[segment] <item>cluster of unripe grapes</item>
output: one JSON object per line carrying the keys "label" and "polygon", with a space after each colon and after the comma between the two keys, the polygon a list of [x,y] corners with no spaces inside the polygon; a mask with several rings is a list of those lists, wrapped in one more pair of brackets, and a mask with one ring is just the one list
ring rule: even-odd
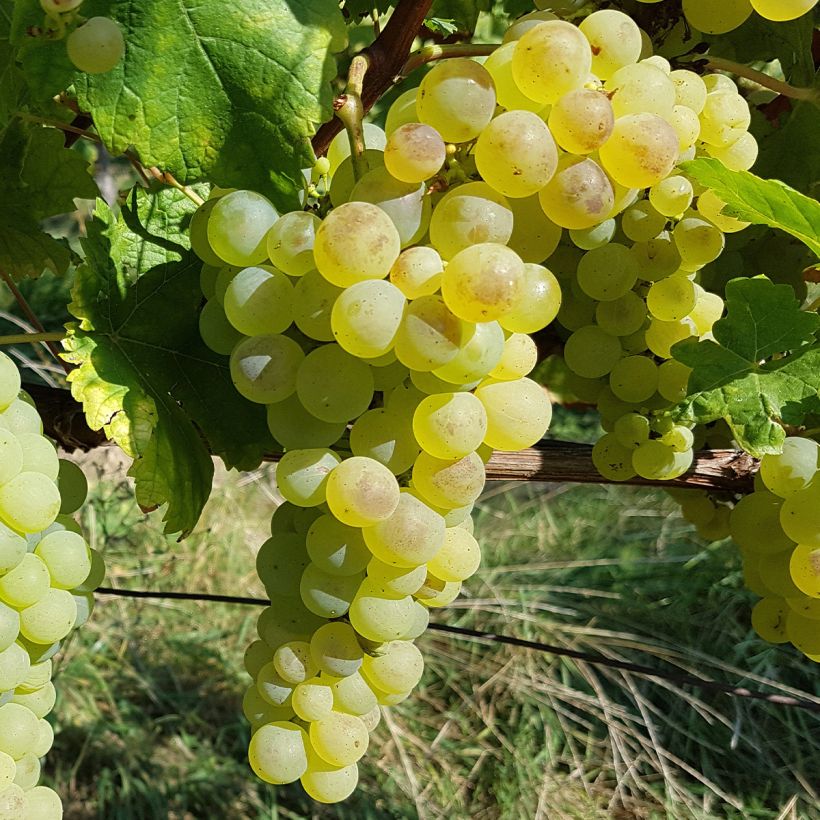
{"label": "cluster of unripe grapes", "polygon": [[20,373],[11,358],[0,352],[0,816],[5,820],[58,820],[63,816],[59,796],[50,788],[38,786],[42,759],[51,748],[54,733],[46,717],[55,704],[56,692],[51,680],[53,656],[57,653],[63,640],[86,621],[93,606],[93,592],[103,579],[104,566],[100,555],[88,547],[73,516],[85,499],[87,487],[83,473],[73,462],[59,459],[53,443],[43,435],[41,417],[21,387]]}
{"label": "cluster of unripe grapes", "polygon": [[[114,68],[121,60],[125,51],[125,41],[121,30],[116,22],[107,17],[97,16],[87,19],[80,18],[79,13],[83,0],[40,0],[41,6],[46,13],[48,22],[56,24],[56,30],[61,36],[68,26],[75,26],[66,38],[66,49],[68,58],[78,70],[91,74],[105,73]],[[47,25],[47,30],[51,31],[51,25]]]}
{"label": "cluster of unripe grapes", "polygon": [[[697,30],[710,34],[723,34],[738,28],[755,12],[765,19],[780,22],[793,20],[805,14],[815,7],[818,0],[718,0],[683,0],[682,9],[688,23]],[[664,0],[637,0],[648,5],[664,2]]]}

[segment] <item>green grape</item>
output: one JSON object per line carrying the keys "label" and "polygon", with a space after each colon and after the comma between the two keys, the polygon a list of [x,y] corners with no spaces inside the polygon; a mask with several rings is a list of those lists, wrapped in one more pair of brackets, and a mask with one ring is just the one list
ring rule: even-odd
{"label": "green grape", "polygon": [[807,438],[791,436],[784,440],[782,451],[777,454],[767,454],[762,457],[760,467],[760,475],[768,490],[785,499],[808,486],[820,469],[820,448],[816,442]]}
{"label": "green grape", "polygon": [[310,721],[319,720],[329,715],[333,709],[334,699],[331,687],[320,678],[311,678],[295,686],[291,698],[291,705],[297,717],[303,720]]}
{"label": "green grape", "polygon": [[[338,207],[349,201],[351,193],[358,180],[358,171],[354,167],[351,157],[347,157],[334,172],[330,187],[330,199],[333,206]],[[382,150],[366,149],[363,155],[362,164],[368,170],[373,170],[384,166],[384,155]]]}
{"label": "green grape", "polygon": [[521,378],[528,375],[536,366],[538,359],[538,350],[535,341],[528,335],[524,333],[513,333],[505,339],[502,357],[498,363],[489,374],[493,379],[509,381]]}
{"label": "green grape", "polygon": [[[427,585],[418,591],[417,598],[426,607],[438,608],[447,606],[455,600],[461,592],[462,586],[461,582],[444,582],[428,573]],[[384,705],[393,705],[396,701],[383,699],[380,691],[377,696]],[[409,693],[393,696],[402,700],[407,697]]]}
{"label": "green grape", "polygon": [[475,139],[491,120],[495,109],[496,100],[492,78],[484,67],[469,59],[453,59],[436,63],[420,83],[416,105],[419,121],[435,128],[445,142],[460,143]]}
{"label": "green grape", "polygon": [[527,377],[513,381],[484,380],[474,393],[484,406],[487,414],[487,431],[483,441],[494,449],[516,451],[532,446],[543,437],[550,424],[552,413],[550,401],[544,389]]}
{"label": "green grape", "polygon": [[697,205],[698,214],[712,223],[723,233],[731,233],[738,232],[752,224],[722,213],[727,204],[718,197],[713,190],[707,189],[698,196]]}
{"label": "green grape", "polygon": [[266,235],[278,217],[278,213],[272,204],[262,195],[252,191],[238,190],[221,197],[211,211],[207,225],[208,242],[216,254],[223,260],[231,265],[241,266],[258,265],[267,258]]}
{"label": "green grape", "polygon": [[487,415],[482,402],[471,393],[438,393],[424,399],[418,406],[413,417],[413,432],[417,441],[423,450],[438,458],[445,459],[463,457],[477,448],[483,440],[487,430]]}
{"label": "green grape", "polygon": [[646,333],[646,340],[649,350],[659,357],[667,359],[672,357],[671,348],[678,342],[697,335],[697,330],[692,321],[688,317],[678,321],[664,321],[656,319],[652,319]]}
{"label": "green grape", "polygon": [[307,794],[315,801],[327,804],[341,802],[348,798],[353,792],[358,784],[359,774],[356,764],[340,767],[328,763],[311,750],[308,760],[308,768],[302,776],[300,781]]}
{"label": "green grape", "polygon": [[273,656],[273,664],[275,670],[283,680],[291,684],[298,684],[317,675],[318,669],[311,656],[311,646],[305,641],[292,641],[279,646]]}
{"label": "green grape", "polygon": [[697,296],[696,285],[684,274],[676,274],[656,282],[651,285],[647,293],[646,300],[647,307],[652,315],[657,319],[671,322],[681,320],[690,314],[696,305]]}
{"label": "green grape", "polygon": [[391,269],[389,276],[390,282],[400,290],[407,299],[415,299],[419,297],[434,294],[439,289],[443,270],[443,265],[440,254],[432,247],[420,246],[415,246],[402,251]]}
{"label": "green grape", "polygon": [[40,0],[41,7],[46,13],[51,15],[63,13],[74,10],[80,6],[83,0]]}
{"label": "green grape", "polygon": [[759,147],[756,138],[750,133],[745,131],[727,145],[723,146],[706,145],[706,150],[709,155],[717,159],[726,167],[734,171],[745,171],[751,169],[758,157]]}
{"label": "green grape", "polygon": [[262,698],[271,705],[281,707],[290,707],[290,701],[292,696],[293,686],[280,677],[272,661],[262,667],[257,676],[256,683],[257,690]]}
{"label": "green grape", "polygon": [[122,60],[125,53],[125,41],[121,30],[117,23],[109,18],[97,16],[90,18],[66,37],[66,52],[69,59],[78,70],[91,74],[98,74],[110,71]]}
{"label": "green grape", "polygon": [[681,264],[681,256],[671,235],[668,231],[663,231],[656,237],[647,241],[635,243],[632,247],[631,251],[637,262],[639,270],[639,277],[645,281],[657,281],[678,271]]}
{"label": "green grape", "polygon": [[609,375],[609,381],[612,391],[619,399],[631,403],[638,403],[649,400],[656,392],[658,381],[658,368],[652,359],[642,356],[629,356],[621,359],[615,364]]}
{"label": "green grape", "polygon": [[677,452],[671,447],[658,440],[650,440],[638,446],[632,453],[632,465],[636,473],[643,478],[655,480],[667,480],[681,476],[688,470],[692,463],[693,455],[691,450],[681,453]]}
{"label": "green grape", "polygon": [[785,598],[799,596],[801,592],[792,579],[789,565],[791,550],[788,550],[784,553],[766,553],[755,556],[759,572],[764,586],[779,597]]}
{"label": "green grape", "polygon": [[418,118],[416,103],[418,92],[418,88],[411,88],[399,95],[390,106],[387,112],[384,131],[388,137],[403,124],[417,122]]}
{"label": "green grape", "polygon": [[638,295],[630,291],[613,300],[599,303],[595,309],[595,323],[606,333],[615,336],[628,336],[640,330],[643,326],[646,316],[646,304]]}
{"label": "green grape", "polygon": [[0,652],[3,652],[11,646],[18,637],[19,629],[20,617],[17,611],[0,601]]}
{"label": "green grape", "polygon": [[386,170],[396,179],[406,183],[420,183],[436,174],[444,163],[446,154],[444,141],[438,132],[430,126],[415,122],[410,122],[396,128],[389,136],[384,151],[384,161]]}
{"label": "green grape", "polygon": [[357,633],[367,640],[380,642],[402,638],[414,624],[414,600],[411,596],[385,598],[368,578],[364,580],[350,608],[349,614],[350,622]]}
{"label": "green grape", "polygon": [[397,508],[400,495],[399,486],[395,477],[389,469],[374,459],[360,456],[354,456],[343,461],[331,471],[327,484],[327,502],[331,512],[341,522],[353,527],[368,527],[389,518]]}
{"label": "green grape", "polygon": [[[397,476],[411,468],[420,450],[414,437],[410,421],[399,414],[383,408],[376,408],[363,413],[353,425],[350,431],[350,451],[357,456],[365,456],[381,463]],[[453,386],[447,386],[448,391]]]}
{"label": "green grape", "polygon": [[327,281],[318,271],[313,270],[302,276],[296,283],[293,296],[293,319],[298,329],[307,336],[318,341],[333,341],[334,337],[331,325],[332,308],[336,300],[343,290]]}
{"label": "green grape", "polygon": [[588,251],[582,258],[577,269],[578,284],[587,295],[598,301],[611,301],[626,295],[636,283],[639,273],[636,261],[626,246],[614,242],[600,248]]}
{"label": "green grape", "polygon": [[786,21],[796,19],[811,10],[816,4],[818,0],[751,0],[751,4],[755,11],[768,20],[777,21]]}
{"label": "green grape", "polygon": [[513,231],[507,242],[508,247],[517,253],[525,263],[542,263],[554,253],[561,239],[563,229],[548,219],[541,206],[539,196],[535,196],[513,199],[509,204],[514,220]]}
{"label": "green grape", "polygon": [[11,702],[0,707],[0,752],[4,752],[16,760],[22,758],[31,748],[33,741],[38,736],[38,718],[27,708],[19,704]]}
{"label": "green grape", "polygon": [[399,361],[412,370],[429,371],[441,366],[454,359],[462,346],[467,326],[448,307],[439,295],[419,297],[408,304],[395,341],[395,351]]}
{"label": "green grape", "polygon": [[278,532],[261,545],[256,557],[256,568],[257,574],[271,597],[293,594],[291,579],[295,576],[300,576],[309,562],[309,557],[305,548],[304,538],[299,534]]}
{"label": "green grape", "polygon": [[400,694],[413,689],[420,681],[424,668],[423,656],[416,646],[410,641],[399,640],[386,643],[380,647],[377,654],[365,656],[362,669],[365,679],[379,689],[390,694]]}
{"label": "green grape", "polygon": [[60,494],[55,483],[47,477],[38,472],[21,472],[0,487],[0,520],[15,530],[22,533],[34,533],[44,530],[54,522],[61,506]]}
{"label": "green grape", "polygon": [[620,338],[623,353],[626,355],[635,355],[646,352],[647,348],[645,333],[643,328],[632,334],[627,335]]}
{"label": "green grape", "polygon": [[599,154],[601,163],[608,174],[617,182],[627,187],[641,188],[650,187],[669,175],[677,160],[679,150],[677,133],[664,119],[652,113],[634,113],[620,117],[616,120],[611,138],[601,147]]}
{"label": "green grape", "polygon": [[688,394],[688,380],[692,369],[675,360],[670,360],[658,366],[658,392],[665,400],[675,403],[682,401]]}
{"label": "green grape", "polygon": [[689,208],[693,199],[693,186],[687,178],[679,175],[675,175],[662,180],[651,188],[649,192],[649,202],[656,211],[666,217],[672,217],[681,214]]}
{"label": "green grape", "polygon": [[675,87],[675,105],[684,105],[698,115],[702,111],[706,101],[707,89],[703,80],[699,75],[692,71],[684,69],[678,69],[670,72],[669,77]]}
{"label": "green grape", "polygon": [[411,617],[408,628],[400,638],[404,640],[414,640],[422,635],[428,628],[430,617],[430,613],[429,608],[416,601],[413,601],[413,607]]}
{"label": "green grape", "polygon": [[279,785],[293,782],[301,777],[307,770],[307,755],[308,743],[306,733],[297,725],[288,721],[275,721],[260,727],[251,737],[248,755],[250,764],[257,776],[266,782]]}
{"label": "green grape", "polygon": [[[218,202],[218,198],[208,200],[195,211],[188,226],[188,232],[192,251],[210,268],[221,268],[225,262],[215,253],[208,241],[208,221],[211,213]],[[205,269],[203,266],[203,275]],[[205,286],[202,291],[205,292]],[[200,281],[202,282],[202,275]]]}
{"label": "green grape", "polygon": [[725,239],[723,233],[715,226],[709,222],[695,217],[686,217],[677,224],[672,233],[673,238],[684,265],[687,269],[695,270],[717,259],[725,247]]}
{"label": "green grape", "polygon": [[[371,360],[375,391],[387,394],[407,378],[409,372],[408,368],[396,359],[385,365],[377,365]],[[389,355],[395,358],[395,354],[392,350]]]}
{"label": "green grape", "polygon": [[494,320],[511,311],[519,296],[521,280],[524,274],[523,262],[514,251],[498,243],[480,243],[464,249],[453,257],[445,269],[442,278],[441,290],[446,306],[459,318],[472,322],[485,322]]}
{"label": "green grape", "polygon": [[310,726],[310,740],[313,750],[325,761],[335,766],[348,766],[357,762],[366,751],[369,740],[367,729],[359,717],[341,712],[332,711],[330,715],[318,721],[312,722]]}
{"label": "green grape", "polygon": [[56,690],[53,683],[49,682],[38,690],[28,693],[21,693],[15,692],[12,701],[29,709],[35,716],[38,720],[43,718],[52,711],[56,700]]}
{"label": "green grape", "polygon": [[[346,131],[342,130],[333,139],[328,147],[327,158],[330,165],[330,173],[335,174],[344,160],[351,156],[351,149],[350,140]],[[384,152],[387,140],[387,135],[384,130],[374,123],[365,122],[363,126],[363,138],[367,148]]]}
{"label": "green grape", "polygon": [[[0,653],[0,691],[4,692],[14,690],[25,680],[29,673],[31,662],[26,651],[19,642],[15,642]],[[0,740],[0,751],[2,751],[2,740]]]}
{"label": "green grape", "polygon": [[505,197],[483,182],[472,182],[452,188],[439,201],[433,212],[430,223],[430,242],[444,259],[450,260],[460,251],[479,243],[488,242],[504,244],[512,237],[514,220],[512,208]]}
{"label": "green grape", "polygon": [[388,215],[399,235],[401,248],[419,242],[426,232],[430,222],[431,210],[430,198],[426,194],[426,186],[422,183],[412,183],[402,182],[394,178],[385,167],[379,167],[366,173],[356,184],[350,194],[350,201],[366,202],[377,206]]}
{"label": "green grape", "polygon": [[660,437],[660,441],[669,446],[677,453],[684,453],[693,449],[694,443],[694,435],[690,429],[681,425],[675,425],[672,429],[666,432]]}
{"label": "green grape", "polygon": [[256,678],[259,671],[264,666],[272,660],[271,651],[269,647],[260,639],[252,642],[246,649],[243,659],[243,665],[246,671],[252,678]]}
{"label": "green grape", "polygon": [[786,634],[790,642],[800,651],[813,660],[820,656],[820,631],[815,620],[806,618],[789,608],[786,613]]}
{"label": "green grape", "polygon": [[307,552],[313,564],[320,570],[331,575],[349,576],[357,574],[365,570],[371,557],[360,530],[343,524],[330,515],[322,515],[311,524],[306,537]]}
{"label": "green grape", "polygon": [[627,65],[615,71],[605,84],[606,91],[611,101],[615,117],[620,118],[628,115],[651,114],[665,119],[671,115],[675,104],[675,87],[668,75],[655,66],[644,62]]}
{"label": "green grape", "polygon": [[607,219],[612,212],[615,200],[611,182],[604,171],[594,160],[569,154],[565,154],[560,157],[556,171],[550,181],[538,194],[541,207],[548,218],[557,225],[571,229],[582,229],[591,227]]}
{"label": "green grape", "polygon": [[[16,761],[15,766],[16,771],[14,780],[15,784],[22,788],[26,792],[35,786],[40,777],[41,769],[40,761],[36,755],[31,752],[27,752],[20,760]],[[26,798],[26,808],[28,809],[27,800]]]}
{"label": "green grape", "polygon": [[247,338],[237,344],[231,353],[230,362],[231,378],[239,393],[249,400],[261,404],[268,404],[284,400],[294,393],[297,387],[297,378],[305,359],[304,353],[298,343],[287,337],[273,334]]}
{"label": "green grape", "polygon": [[752,7],[749,0],[725,0],[718,4],[705,0],[683,0],[683,11],[688,22],[695,28],[707,34],[722,34],[733,30],[741,25],[752,14]]}
{"label": "green grape", "polygon": [[558,157],[556,146],[549,128],[539,116],[529,111],[515,110],[503,113],[494,118],[480,134],[475,147],[475,158],[477,169],[487,184],[505,196],[519,198],[534,195],[549,182],[557,167]]}
{"label": "green grape", "polygon": [[[460,527],[453,527],[447,529],[442,547],[428,563],[429,571],[442,580],[452,582],[460,582],[465,580],[475,573],[480,565],[481,555],[480,546],[471,533]],[[380,688],[385,689],[381,684],[377,684]]]}
{"label": "green grape", "polygon": [[314,256],[317,269],[329,282],[340,287],[346,287],[366,279],[381,279],[387,276],[401,249],[401,238],[392,220],[385,211],[369,202],[346,202],[330,212],[316,232],[314,247]]}
{"label": "green grape", "polygon": [[483,489],[485,477],[484,465],[478,454],[472,453],[459,459],[438,459],[422,451],[413,466],[412,477],[414,486],[425,499],[435,505],[447,508],[463,506],[476,500]]}
{"label": "green grape", "polygon": [[30,401],[22,398],[25,394],[21,394],[21,398],[14,400],[0,415],[0,429],[5,429],[16,435],[28,433],[35,433],[42,434],[43,430],[42,421],[37,410]]}
{"label": "green grape", "polygon": [[47,437],[34,433],[24,433],[17,436],[22,449],[22,471],[37,472],[56,482],[58,477],[59,469],[59,461],[54,444]]}
{"label": "green grape", "polygon": [[816,598],[810,598],[803,595],[786,599],[789,608],[806,618],[815,621],[820,620],[820,599]]}
{"label": "green grape", "polygon": [[751,120],[749,105],[736,89],[730,90],[718,90],[708,94],[704,107],[700,115],[700,139],[707,144],[720,148],[726,148],[742,136],[748,130]]}
{"label": "green grape", "polygon": [[751,625],[755,632],[765,641],[776,644],[787,642],[786,629],[786,618],[788,611],[788,606],[782,598],[770,597],[765,597],[756,603],[751,612]]}
{"label": "green grape", "polygon": [[[28,811],[28,803],[26,794],[22,787],[14,783],[0,791],[0,811],[4,817],[12,818],[14,820],[22,819],[29,816]],[[60,806],[58,817],[62,815],[62,806]]]}
{"label": "green grape", "polygon": [[[650,423],[647,417],[637,413],[628,413],[615,420],[612,433],[620,444],[632,450],[649,439],[650,433]],[[631,467],[631,456],[629,462]]]}
{"label": "green grape", "polygon": [[73,592],[92,592],[103,583],[106,571],[104,560],[99,552],[93,549],[89,549],[91,561],[91,569],[85,581],[74,589]]}
{"label": "green grape", "polygon": [[678,138],[678,145],[680,153],[679,161],[694,157],[693,151],[689,156],[685,152],[691,152],[701,132],[701,124],[697,114],[686,106],[675,105],[671,115],[666,119],[674,130]]}
{"label": "green grape", "polygon": [[216,300],[212,299],[205,303],[199,317],[199,331],[203,341],[209,349],[221,355],[229,355],[238,342],[243,338],[242,334],[234,328],[228,320],[222,307]]}
{"label": "green grape", "polygon": [[336,299],[331,312],[331,326],[336,340],[340,347],[357,358],[373,358],[382,355],[392,349],[403,317],[405,302],[404,294],[392,283],[379,280],[365,280],[346,288]]}
{"label": "green grape", "polygon": [[234,277],[227,288],[224,299],[224,308],[227,319],[236,330],[245,335],[252,336],[281,333],[291,325],[293,316],[293,288],[287,276],[280,271],[269,266],[246,267]]}
{"label": "green grape", "polygon": [[235,266],[226,266],[222,263],[214,285],[214,294],[213,298],[221,307],[224,303],[225,295],[230,284],[233,279],[239,272],[243,268]]}
{"label": "green grape", "polygon": [[304,360],[299,368],[296,381],[298,397],[308,412],[325,422],[346,422],[361,415],[369,406],[374,392],[373,378],[370,367],[364,362],[354,357],[335,344],[328,344],[313,350]]}
{"label": "green grape", "polygon": [[791,578],[800,591],[813,598],[820,598],[820,548],[807,545],[798,545],[791,554],[789,566]]}
{"label": "green grape", "polygon": [[91,560],[88,546],[81,535],[67,530],[50,533],[40,540],[34,552],[44,562],[49,572],[51,585],[63,590],[69,590],[79,586],[85,581],[91,570]]}
{"label": "green grape", "polygon": [[[516,41],[525,33],[536,26],[545,21],[559,19],[552,11],[539,10],[521,16],[511,24],[504,34],[502,42],[514,46]],[[551,7],[556,5],[550,2]]]}
{"label": "green grape", "polygon": [[427,573],[427,564],[422,564],[412,568],[400,567],[385,563],[378,558],[372,557],[368,565],[367,575],[374,588],[382,592],[386,597],[395,596],[414,595],[425,582]]}
{"label": "green grape", "polygon": [[0,428],[0,484],[4,484],[9,481],[20,473],[23,467],[24,455],[23,449],[19,437],[10,431]]}
{"label": "green grape", "polygon": [[640,200],[625,210],[622,215],[620,225],[623,232],[628,238],[636,242],[645,242],[659,236],[666,226],[667,219],[661,214],[646,200]]}
{"label": "green grape", "polygon": [[622,354],[619,338],[606,333],[595,325],[588,325],[575,331],[567,340],[564,347],[564,357],[568,367],[575,373],[585,378],[597,378],[607,375],[621,358]]}
{"label": "green grape", "polygon": [[301,507],[313,507],[324,503],[329,475],[340,462],[339,456],[329,450],[321,448],[293,450],[285,454],[279,462],[276,472],[279,490],[285,499],[291,503]]}
{"label": "green grape", "polygon": [[290,276],[300,277],[314,268],[313,249],[316,232],[322,222],[315,214],[303,211],[295,211],[281,216],[271,227],[266,238],[266,244],[268,255],[274,266]]}
{"label": "green grape", "polygon": [[599,10],[584,18],[578,27],[589,41],[592,52],[592,73],[605,81],[619,69],[627,65],[636,63],[640,57],[642,46],[641,34],[638,25],[624,13],[614,10]]}
{"label": "green grape", "polygon": [[600,248],[611,242],[615,234],[617,227],[617,222],[613,217],[590,228],[569,231],[569,236],[574,245],[583,250],[591,250]]}
{"label": "green grape", "polygon": [[499,362],[503,354],[505,340],[503,330],[498,322],[485,322],[470,326],[469,336],[455,357],[434,371],[434,375],[454,385],[464,385],[479,380],[488,374]]}
{"label": "green grape", "polygon": [[21,388],[21,379],[20,374],[13,360],[6,354],[0,351],[0,410],[5,411],[17,398]]}
{"label": "green grape", "polygon": [[586,82],[592,66],[592,54],[589,43],[581,31],[570,23],[558,20],[551,20],[535,26],[523,34],[516,44],[512,60],[513,79],[525,95],[541,103],[554,103],[567,92],[580,87]]}
{"label": "green grape", "polygon": [[538,113],[544,108],[544,104],[533,100],[528,97],[519,89],[513,77],[512,64],[515,42],[510,41],[507,36],[514,28],[515,24],[506,32],[504,43],[491,54],[484,63],[484,67],[490,74],[493,80],[498,104],[509,111],[516,110],[532,111]]}
{"label": "green grape", "polygon": [[243,696],[242,710],[244,715],[251,725],[252,733],[265,724],[281,720],[287,720],[293,716],[293,709],[289,706],[275,706],[262,698],[255,684],[251,684],[246,690]]}
{"label": "green grape", "polygon": [[267,425],[274,439],[286,450],[329,447],[337,442],[345,432],[346,422],[325,422],[308,413],[296,395],[293,394],[284,400],[266,405]]}
{"label": "green grape", "polygon": [[26,812],[26,820],[50,820],[62,817],[62,806],[59,795],[50,788],[43,786],[36,786],[25,792]]}
{"label": "green grape", "polygon": [[[401,492],[397,506],[389,518],[363,530],[364,539],[372,554],[381,561],[392,566],[407,568],[413,568],[424,564],[432,558],[442,546],[445,533],[445,522],[441,515],[430,507],[427,503],[409,492]],[[477,471],[476,465],[471,461],[472,468]],[[373,586],[374,592],[378,588]]]}
{"label": "green grape", "polygon": [[357,671],[349,675],[329,680],[333,701],[333,710],[363,717],[379,705],[372,690],[360,673]]}
{"label": "green grape", "polygon": [[559,313],[562,297],[560,285],[552,272],[543,266],[526,262],[518,284],[518,296],[514,304],[508,312],[502,316],[499,322],[504,329],[517,333],[533,333],[551,323]]}
{"label": "green grape", "polygon": [[331,619],[342,617],[347,611],[358,589],[363,573],[355,575],[345,576],[333,575],[323,572],[313,564],[309,564],[303,572],[300,583],[300,592],[303,603],[312,612],[321,617]]}

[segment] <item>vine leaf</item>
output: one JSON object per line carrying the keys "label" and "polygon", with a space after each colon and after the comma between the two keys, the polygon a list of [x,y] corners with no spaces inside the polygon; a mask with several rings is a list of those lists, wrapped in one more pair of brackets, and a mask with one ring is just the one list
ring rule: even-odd
{"label": "vine leaf", "polygon": [[684,163],[680,166],[687,175],[711,189],[727,204],[726,213],[752,223],[765,225],[782,230],[797,238],[809,247],[820,258],[820,203],[802,194],[777,179],[763,179],[745,171],[730,171],[718,159],[702,158]]}
{"label": "vine leaf", "polygon": [[202,297],[199,285],[200,263],[189,249],[184,230],[196,206],[175,189],[135,191],[118,219],[101,200],[83,243],[87,262],[78,269],[69,310],[80,321],[69,324],[65,358],[78,366],[69,376],[73,397],[82,403],[90,428],[103,431],[135,460],[128,473],[136,480],[136,500],[145,511],[167,504],[164,518],[167,532],[181,532],[183,537],[193,529],[210,493],[214,470],[210,452],[220,456],[228,468],[252,469],[258,466],[265,451],[273,447],[262,406],[246,402],[232,386],[226,359],[209,351],[199,338],[198,314]]}
{"label": "vine leaf", "polygon": [[11,28],[11,16],[10,9],[3,5],[0,9],[0,128],[4,127],[17,107],[24,85],[22,77],[15,61],[15,52],[10,42]]}
{"label": "vine leaf", "polygon": [[46,268],[60,275],[65,272],[74,257],[67,244],[48,235],[41,228],[41,219],[75,210],[74,198],[95,198],[98,189],[89,173],[87,163],[79,153],[63,148],[63,135],[54,129],[30,128],[15,119],[0,135],[0,177],[3,181],[3,195],[0,199],[0,266],[16,279],[39,276]]}
{"label": "vine leaf", "polygon": [[297,196],[303,186],[302,170],[315,160],[309,141],[317,124],[332,117],[332,91],[330,83],[337,73],[332,51],[341,49],[346,43],[345,25],[336,0],[184,0],[150,3],[129,0],[85,0],[83,15],[106,14],[122,26],[127,48],[123,61],[110,72],[96,75],[79,74],[76,83],[81,108],[90,112],[100,137],[113,152],[120,153],[133,146],[144,165],[161,167],[186,183],[207,180],[224,187],[251,188],[269,196],[283,211],[299,207]]}
{"label": "vine leaf", "polygon": [[726,287],[727,315],[713,326],[714,340],[686,340],[673,346],[674,358],[692,368],[688,387],[690,396],[671,413],[677,419],[700,424],[724,418],[743,449],[755,456],[780,451],[785,434],[780,422],[799,426],[808,415],[820,412],[820,352],[815,335],[820,325],[818,314],[801,311],[791,286],[776,285],[764,277],[733,279]]}

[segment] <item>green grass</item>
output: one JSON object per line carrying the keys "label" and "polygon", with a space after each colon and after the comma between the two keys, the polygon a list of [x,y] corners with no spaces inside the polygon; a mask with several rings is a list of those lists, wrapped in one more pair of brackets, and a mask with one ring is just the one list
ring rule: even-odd
{"label": "green grass", "polygon": [[[100,598],[91,622],[79,633],[59,663],[55,745],[46,769],[64,796],[67,820],[246,818],[453,818],[741,818],[816,817],[820,761],[820,722],[815,715],[769,704],[738,700],[529,650],[448,638],[431,631],[420,640],[428,668],[417,695],[386,713],[367,754],[357,795],[339,807],[319,807],[305,799],[298,786],[274,789],[256,781],[244,762],[248,735],[239,704],[248,680],[241,667],[244,648],[254,636],[255,608],[207,603]],[[773,691],[818,694],[817,668],[784,648],[763,646],[748,629],[749,596],[741,588],[738,558],[730,544],[700,544],[665,494],[636,487],[491,484],[477,508],[477,530],[483,545],[484,564],[455,605],[434,614],[442,622],[519,636],[670,669],[680,669]],[[158,516],[143,516],[135,507],[121,463],[112,450],[96,452],[86,463],[98,480],[83,519],[92,540],[106,552],[110,585],[262,596],[253,559],[277,500],[271,469],[244,476],[222,474],[199,531],[179,545],[161,534]],[[573,432],[583,438],[588,419]]]}

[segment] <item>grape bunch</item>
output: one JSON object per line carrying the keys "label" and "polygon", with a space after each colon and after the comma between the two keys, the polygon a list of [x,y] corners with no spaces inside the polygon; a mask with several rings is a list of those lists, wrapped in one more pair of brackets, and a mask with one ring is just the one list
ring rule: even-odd
{"label": "grape bunch", "polygon": [[52,789],[38,785],[42,759],[51,748],[54,733],[46,717],[55,704],[56,690],[51,681],[53,659],[64,639],[87,620],[93,607],[93,592],[103,579],[104,567],[100,554],[88,547],[73,516],[85,499],[87,487],[83,473],[73,462],[59,459],[53,443],[43,435],[41,419],[29,397],[21,389],[20,374],[11,358],[0,352],[0,816],[6,820],[58,820],[63,815],[60,799]]}
{"label": "grape bunch", "polygon": [[[683,0],[682,9],[688,23],[697,30],[709,34],[723,34],[738,28],[755,12],[767,20],[779,22],[793,20],[807,13],[816,6],[818,0],[721,0],[717,3],[712,0]],[[642,3],[651,4],[662,2],[662,0],[637,0]]]}
{"label": "grape bunch", "polygon": [[86,73],[93,74],[105,73],[113,69],[122,59],[125,52],[125,41],[121,30],[117,23],[109,18],[100,16],[84,19],[78,15],[83,0],[40,0],[40,4],[46,14],[46,31],[53,36],[63,37],[66,27],[75,26],[66,38],[66,50],[68,58],[77,69]]}

